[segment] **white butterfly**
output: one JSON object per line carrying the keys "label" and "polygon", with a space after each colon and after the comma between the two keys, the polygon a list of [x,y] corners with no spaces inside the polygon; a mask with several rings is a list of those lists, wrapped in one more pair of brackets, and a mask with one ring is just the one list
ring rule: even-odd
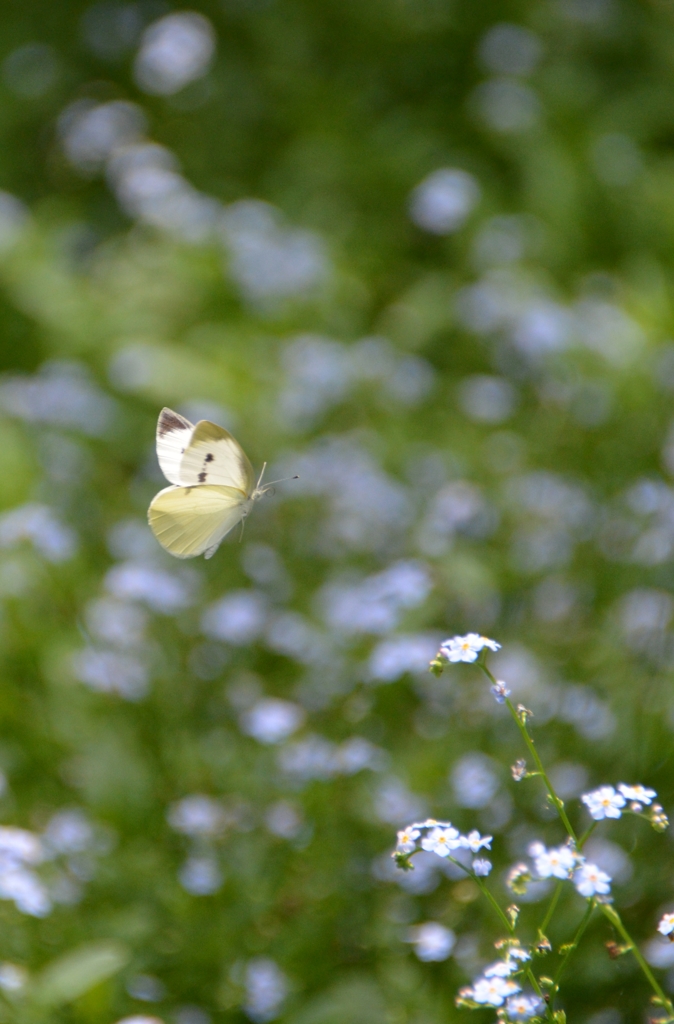
{"label": "white butterfly", "polygon": [[207,420],[201,420],[196,425],[165,407],[160,414],[157,427],[156,447],[160,468],[172,485],[159,492],[152,501],[148,511],[149,524],[159,543],[175,557],[188,558],[204,554],[207,559],[214,554],[226,534],[248,515],[255,502],[266,493],[271,485],[261,486],[263,470],[257,483],[249,460],[236,440],[223,428]]}

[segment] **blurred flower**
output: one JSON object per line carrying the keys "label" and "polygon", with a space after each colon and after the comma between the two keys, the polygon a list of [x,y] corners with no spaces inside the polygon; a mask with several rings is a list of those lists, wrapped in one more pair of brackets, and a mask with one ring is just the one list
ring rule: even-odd
{"label": "blurred flower", "polygon": [[506,1009],[509,1019],[517,1021],[523,1021],[537,1015],[541,1015],[544,1010],[543,1000],[538,995],[528,995],[521,994],[509,997],[506,1003]]}
{"label": "blurred flower", "polygon": [[55,563],[66,561],[74,555],[77,544],[74,532],[59,522],[54,513],[48,506],[35,503],[28,503],[0,515],[0,548],[11,548],[26,540],[30,541],[39,552],[49,561]]}
{"label": "blurred flower", "polygon": [[282,216],[276,208],[262,201],[249,199],[240,201],[225,208],[220,221],[223,241],[231,253],[230,272],[247,298],[258,303],[302,294],[317,286],[327,276],[328,262],[321,239],[314,232],[285,226]]}
{"label": "blurred flower", "polygon": [[141,108],[132,103],[118,100],[98,105],[93,100],[79,100],[66,108],[59,117],[58,126],[65,154],[71,164],[86,174],[99,170],[117,149],[138,142],[143,136],[146,126],[145,116]]}
{"label": "blurred flower", "polygon": [[147,616],[143,609],[134,604],[109,598],[101,598],[89,603],[86,608],[86,622],[95,639],[119,648],[128,649],[140,647],[144,638]]}
{"label": "blurred flower", "polygon": [[217,835],[223,830],[226,820],[224,809],[218,800],[201,794],[195,794],[184,798],[170,806],[167,816],[169,823],[173,829],[186,835],[194,837],[205,837]]}
{"label": "blurred flower", "polygon": [[461,758],[452,769],[451,780],[456,801],[462,806],[470,808],[479,808],[486,807],[494,798],[499,788],[499,780],[494,768],[495,763],[488,756],[476,752],[468,754]]}
{"label": "blurred flower", "polygon": [[543,48],[540,38],[524,26],[506,23],[502,23],[493,26],[488,30],[480,41],[478,53],[481,62],[489,71],[499,74],[522,76],[528,76],[534,71],[542,56]]}
{"label": "blurred flower", "polygon": [[300,728],[304,721],[306,716],[303,708],[295,703],[275,698],[267,698],[257,703],[241,717],[241,730],[251,736],[259,742],[265,744],[273,744],[282,742]]}
{"label": "blurred flower", "polygon": [[646,788],[641,785],[634,785],[630,786],[620,783],[617,788],[624,798],[628,801],[634,801],[643,805],[649,805],[657,795],[656,791]]}
{"label": "blurred flower", "polygon": [[[34,375],[4,375],[0,381],[0,408],[9,415],[30,422],[41,423],[78,430],[88,436],[97,437],[105,436],[115,419],[118,411],[117,403],[97,386],[91,378],[88,369],[82,364],[74,361],[50,360],[42,365]],[[2,206],[0,202],[0,248],[2,237]]]}
{"label": "blurred flower", "polygon": [[31,42],[14,49],[4,60],[2,66],[3,78],[13,93],[25,99],[37,99],[47,93],[57,82],[61,68],[59,59],[53,47],[45,43]]}
{"label": "blurred flower", "polygon": [[621,793],[617,793],[612,786],[603,786],[596,790],[582,795],[581,799],[594,819],[599,820],[606,818],[621,818],[622,810],[626,803],[626,799]]}
{"label": "blurred flower", "polygon": [[58,812],[50,818],[43,834],[43,841],[47,851],[53,855],[79,853],[91,848],[95,840],[93,827],[84,812],[78,809],[71,809]]}
{"label": "blurred flower", "polygon": [[419,227],[431,233],[442,235],[453,233],[461,227],[479,201],[480,195],[480,188],[475,178],[464,170],[453,168],[442,168],[431,173],[413,190],[409,203],[409,212],[411,220]]}
{"label": "blurred flower", "polygon": [[138,701],[146,695],[149,685],[149,673],[144,663],[134,656],[114,651],[97,650],[92,648],[86,648],[73,655],[72,664],[75,677],[92,689],[101,692],[115,693],[128,701]]}
{"label": "blurred flower", "polygon": [[539,120],[541,113],[540,102],[535,92],[529,87],[506,78],[494,78],[479,85],[473,93],[472,100],[479,115],[486,125],[494,131],[505,134],[518,134],[526,132],[535,126]]}
{"label": "blurred flower", "polygon": [[215,35],[210,20],[198,13],[190,11],[170,14],[154,22],[143,32],[140,48],[134,63],[134,76],[141,89],[149,94],[167,96],[177,92],[189,83],[204,76],[208,70],[215,52]]}
{"label": "blurred flower", "polygon": [[456,942],[456,937],[453,931],[434,921],[429,921],[409,929],[407,941],[413,944],[415,953],[419,960],[426,962],[438,962],[446,960],[449,956]]}
{"label": "blurred flower", "polygon": [[492,864],[488,859],[480,858],[475,858],[472,863],[472,868],[475,875],[480,876],[488,876],[492,869]]}
{"label": "blurred flower", "polygon": [[474,830],[462,837],[461,843],[464,848],[470,849],[473,853],[477,853],[482,848],[490,849],[493,836],[480,836],[478,831]]}
{"label": "blurred flower", "polygon": [[511,692],[503,681],[499,680],[490,688],[493,694],[497,703],[501,704],[505,703],[507,697],[510,696]]}
{"label": "blurred flower", "polygon": [[136,561],[127,561],[112,567],[104,577],[104,587],[115,597],[121,600],[133,600],[143,602],[153,610],[166,615],[174,614],[185,609],[193,602],[193,576],[184,573],[178,574]]}
{"label": "blurred flower", "polygon": [[24,967],[8,962],[4,962],[0,964],[0,989],[9,993],[17,992],[24,988],[28,980],[28,972]]}
{"label": "blurred flower", "polygon": [[273,960],[261,956],[249,961],[246,967],[245,976],[246,997],[243,1008],[247,1016],[256,1024],[265,1024],[280,1015],[283,1002],[285,1001],[289,988],[287,978]]}
{"label": "blurred flower", "polygon": [[477,422],[491,424],[501,423],[510,418],[514,410],[517,396],[515,390],[510,382],[502,378],[485,375],[474,375],[463,380],[459,390],[459,402],[466,415],[471,419]]}
{"label": "blurred flower", "polygon": [[179,880],[184,889],[192,895],[203,896],[210,895],[216,892],[221,888],[223,881],[222,873],[216,860],[212,857],[195,855],[189,857],[179,872]]}
{"label": "blurred flower", "polygon": [[353,775],[367,768],[380,770],[382,762],[382,751],[366,740],[356,736],[340,745],[334,744],[320,736],[312,735],[286,745],[279,753],[279,765],[287,775],[301,781],[316,779],[327,780],[339,775]]}
{"label": "blurred flower", "polygon": [[286,800],[280,800],[269,807],[265,814],[265,823],[269,831],[280,838],[289,839],[295,838],[302,829],[302,817],[300,811],[296,805]]}
{"label": "blurred flower", "polygon": [[497,1007],[503,1005],[507,996],[519,992],[520,988],[515,982],[497,977],[491,978],[479,978],[473,985],[471,989],[465,990],[468,996],[478,1003]]}
{"label": "blurred flower", "polygon": [[260,636],[267,618],[267,602],[264,595],[254,590],[232,591],[215,603],[208,606],[203,614],[201,623],[203,632],[211,638],[224,641],[235,646],[245,646]]}
{"label": "blurred flower", "polygon": [[437,641],[432,635],[420,634],[394,636],[382,641],[373,649],[368,662],[369,677],[373,680],[387,683],[395,681],[407,673],[418,674],[427,671],[429,662],[437,649]]}
{"label": "blurred flower", "polygon": [[0,190],[0,254],[12,248],[20,239],[29,223],[29,214],[27,209],[19,199],[7,192]]}
{"label": "blurred flower", "polygon": [[416,841],[420,835],[420,830],[409,825],[406,829],[398,831],[397,836],[397,850],[404,853],[408,853],[413,852],[416,848]]}
{"label": "blurred flower", "polygon": [[606,873],[600,870],[595,864],[589,863],[583,863],[574,873],[573,878],[577,891],[586,898],[590,898],[596,895],[604,895],[610,892],[611,877]]}
{"label": "blurred flower", "polygon": [[515,894],[522,895],[527,892],[528,886],[532,879],[530,868],[526,863],[518,863],[511,868],[507,875],[506,884]]}
{"label": "blurred flower", "polygon": [[157,1002],[162,1000],[166,994],[166,989],[164,985],[160,980],[153,976],[145,974],[140,974],[132,977],[126,984],[126,991],[132,998],[147,1002]]}
{"label": "blurred flower", "polygon": [[[411,791],[400,779],[394,776],[386,776],[377,788],[374,798],[374,807],[377,818],[381,821],[396,825],[421,815],[426,809],[426,804],[424,799]],[[419,826],[413,824],[410,828],[415,831]]]}
{"label": "blurred flower", "polygon": [[354,584],[331,583],[325,586],[321,594],[326,622],[331,627],[345,633],[385,633],[396,626],[403,611],[423,604],[431,589],[431,579],[428,569],[423,563],[412,560],[397,561],[383,571]]}
{"label": "blurred flower", "polygon": [[664,936],[673,938],[674,928],[674,913],[665,913],[662,917],[657,927],[658,932]]}

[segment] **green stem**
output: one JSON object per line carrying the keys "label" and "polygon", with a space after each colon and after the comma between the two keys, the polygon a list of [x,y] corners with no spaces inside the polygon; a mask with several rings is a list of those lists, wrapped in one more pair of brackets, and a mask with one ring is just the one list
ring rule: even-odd
{"label": "green stem", "polygon": [[561,880],[556,883],[554,892],[542,923],[539,928],[539,933],[545,935],[547,929],[554,913],[562,890],[563,884]]}
{"label": "green stem", "polygon": [[558,967],[553,980],[553,985],[551,989],[551,996],[553,999],[558,990],[561,976],[570,956],[577,947],[583,934],[586,929],[595,906],[594,900],[590,900],[585,913],[574,937],[563,957]]}
{"label": "green stem", "polygon": [[625,927],[619,915],[612,906],[605,904],[599,904],[600,908],[609,921],[614,925],[633,954],[652,988],[670,1014],[674,1015],[674,1007],[658,983],[646,961]]}
{"label": "green stem", "polygon": [[[528,732],[526,724],[522,722],[516,709],[509,698],[505,698],[505,703],[512,717],[516,724],[539,773],[543,780],[551,800],[555,806],[570,838],[577,844],[577,837],[566,813],[563,803],[556,793],[548,777],[534,743]],[[486,665],[480,662],[479,666],[492,683],[496,685],[495,678]]]}
{"label": "green stem", "polygon": [[583,834],[578,840],[577,849],[581,851],[585,843],[589,838],[598,824],[598,820],[594,820],[591,824]]}

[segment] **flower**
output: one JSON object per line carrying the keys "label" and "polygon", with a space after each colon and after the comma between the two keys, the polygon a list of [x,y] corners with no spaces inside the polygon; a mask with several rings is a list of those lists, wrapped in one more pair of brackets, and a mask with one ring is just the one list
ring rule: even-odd
{"label": "flower", "polygon": [[397,851],[404,853],[412,853],[416,848],[416,841],[420,834],[419,830],[413,826],[410,826],[397,832]]}
{"label": "flower", "polygon": [[471,994],[474,1001],[477,1003],[485,1004],[497,1007],[502,1005],[507,997],[520,991],[520,987],[515,982],[498,977],[491,978],[480,978],[474,983]]}
{"label": "flower", "polygon": [[500,977],[505,978],[518,969],[516,964],[511,962],[508,959],[495,961],[495,962],[483,970],[483,975],[485,978]]}
{"label": "flower", "polygon": [[506,1003],[506,1008],[508,1017],[514,1020],[525,1020],[543,1011],[543,1003],[539,996],[533,995],[529,996],[521,994],[509,997]]}
{"label": "flower", "polygon": [[643,805],[650,805],[652,799],[658,796],[656,792],[641,785],[630,786],[620,783],[617,788],[627,801],[633,801]]}
{"label": "flower", "polygon": [[419,960],[426,962],[443,961],[449,957],[456,941],[456,937],[453,931],[434,921],[429,921],[410,929],[408,941],[413,944],[415,953]]}
{"label": "flower", "polygon": [[451,850],[455,849],[462,845],[459,832],[449,824],[444,828],[437,827],[432,829],[430,833],[422,839],[422,848],[427,851],[436,853],[440,857],[447,857]]}
{"label": "flower", "polygon": [[490,849],[493,836],[487,836],[481,837],[477,830],[473,830],[466,836],[461,836],[461,845],[465,848],[470,849],[473,853],[477,853],[482,847]]}
{"label": "flower", "polygon": [[581,797],[592,817],[596,820],[601,820],[605,818],[612,818],[617,819],[621,817],[622,809],[626,803],[625,797],[611,786],[602,786],[596,790],[586,794]]}
{"label": "flower", "polygon": [[674,933],[674,913],[665,913],[659,923],[657,929],[663,936],[669,936],[670,941],[674,941],[674,937],[672,933]]}
{"label": "flower", "polygon": [[464,636],[456,636],[443,642],[440,648],[439,654],[450,662],[474,662],[483,648],[487,647],[495,652],[501,645],[494,641],[474,633],[470,633]]}
{"label": "flower", "polygon": [[603,895],[608,894],[610,890],[611,877],[606,873],[599,869],[597,865],[585,862],[575,871],[573,879],[577,890],[582,896],[589,898],[598,894]]}
{"label": "flower", "polygon": [[489,860],[482,858],[475,858],[472,863],[472,867],[476,876],[486,876],[491,872],[492,864]]}
{"label": "flower", "polygon": [[562,879],[569,879],[576,864],[577,856],[569,846],[564,846],[548,850],[541,843],[533,843],[530,848],[530,852],[534,858],[535,869],[539,877],[543,879],[552,876]]}
{"label": "flower", "polygon": [[510,946],[508,953],[508,958],[514,958],[523,962],[527,961],[531,959],[530,953],[518,946]]}
{"label": "flower", "polygon": [[505,703],[506,698],[510,696],[511,692],[502,680],[497,680],[495,684],[491,687],[491,691],[494,696],[497,703],[501,704]]}

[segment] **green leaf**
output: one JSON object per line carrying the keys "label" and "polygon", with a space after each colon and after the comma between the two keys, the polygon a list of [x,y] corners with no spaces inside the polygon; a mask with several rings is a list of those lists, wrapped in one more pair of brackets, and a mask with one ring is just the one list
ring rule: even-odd
{"label": "green leaf", "polygon": [[57,1006],[71,1002],[101,982],[115,974],[129,962],[130,954],[127,948],[118,943],[102,941],[82,946],[68,953],[47,965],[33,984],[30,995],[33,1001],[43,1006]]}

